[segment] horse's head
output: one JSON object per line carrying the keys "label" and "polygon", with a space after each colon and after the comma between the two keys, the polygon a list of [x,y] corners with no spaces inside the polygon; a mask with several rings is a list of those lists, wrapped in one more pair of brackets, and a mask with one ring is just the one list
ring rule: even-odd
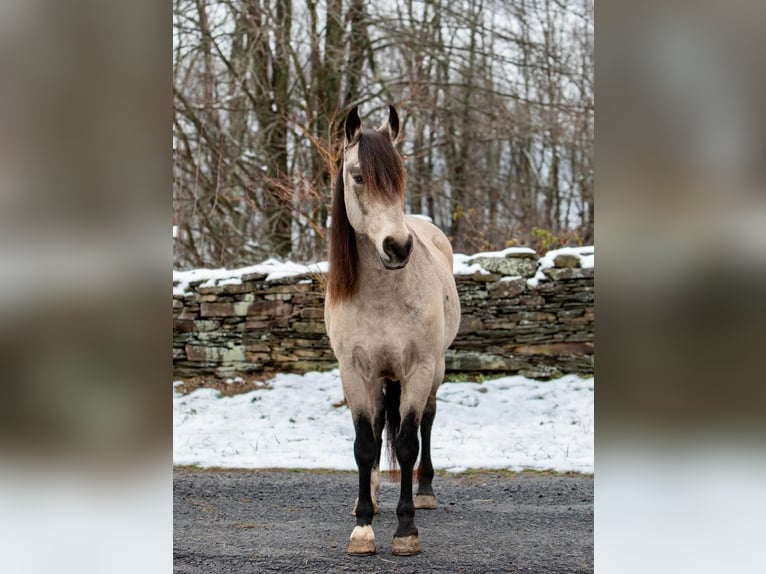
{"label": "horse's head", "polygon": [[343,165],[344,200],[349,222],[357,234],[365,236],[373,243],[383,265],[388,269],[399,269],[407,265],[413,244],[413,237],[405,222],[404,209],[404,197],[406,182],[406,173],[402,159],[394,145],[400,127],[397,113],[393,106],[389,106],[389,117],[377,131],[362,129],[357,107],[350,111],[345,122],[345,139]]}

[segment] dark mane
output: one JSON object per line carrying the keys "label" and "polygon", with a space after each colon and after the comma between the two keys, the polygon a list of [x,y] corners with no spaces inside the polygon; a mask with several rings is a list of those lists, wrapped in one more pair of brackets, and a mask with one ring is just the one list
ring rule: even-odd
{"label": "dark mane", "polygon": [[[331,211],[331,224],[329,234],[329,264],[327,293],[332,303],[346,300],[355,294],[358,288],[358,253],[356,236],[348,218],[345,206],[343,171],[343,163],[341,163],[335,182]],[[374,196],[388,202],[393,201],[403,202],[406,185],[406,173],[403,160],[388,138],[376,131],[364,130],[358,142],[358,156],[367,191]]]}
{"label": "dark mane", "polygon": [[331,223],[329,233],[329,262],[327,295],[332,302],[342,301],[352,296],[357,291],[357,277],[358,253],[355,233],[349,221],[345,206],[343,172],[342,162],[336,178],[331,207]]}

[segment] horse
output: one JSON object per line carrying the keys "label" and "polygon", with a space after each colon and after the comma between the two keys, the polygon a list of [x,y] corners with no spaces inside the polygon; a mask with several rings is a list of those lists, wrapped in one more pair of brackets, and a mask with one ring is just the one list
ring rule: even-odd
{"label": "horse", "polygon": [[[417,555],[421,550],[414,519],[415,509],[432,509],[437,507],[432,481],[434,474],[430,449],[432,426],[436,411],[436,393],[445,375],[445,352],[456,336],[460,320],[460,307],[453,271],[453,252],[447,236],[423,218],[404,215],[406,173],[403,160],[395,148],[400,118],[392,105],[387,119],[377,130],[363,129],[356,105],[345,118],[342,162],[335,181],[329,235],[329,264],[325,304],[325,323],[330,342],[338,362],[343,391],[352,416],[355,434],[353,453],[358,468],[359,490],[353,513],[357,517],[347,550],[349,555],[370,555],[376,552],[372,519],[378,508],[376,497],[380,484],[380,461],[384,427],[393,464],[399,461],[400,493],[396,509],[398,522],[391,553],[400,556]],[[418,477],[418,490],[413,501],[413,472],[419,451],[418,428],[422,445]]]}

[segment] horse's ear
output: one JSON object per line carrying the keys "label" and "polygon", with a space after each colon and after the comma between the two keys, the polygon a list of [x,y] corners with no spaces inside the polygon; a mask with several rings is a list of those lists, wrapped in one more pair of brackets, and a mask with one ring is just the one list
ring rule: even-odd
{"label": "horse's ear", "polygon": [[382,124],[378,130],[381,134],[385,135],[390,139],[392,143],[395,143],[399,132],[399,120],[397,112],[393,105],[389,105],[389,118]]}
{"label": "horse's ear", "polygon": [[347,146],[357,142],[361,134],[361,121],[358,112],[358,106],[354,106],[349,112],[346,118],[344,127],[345,131],[346,144]]}

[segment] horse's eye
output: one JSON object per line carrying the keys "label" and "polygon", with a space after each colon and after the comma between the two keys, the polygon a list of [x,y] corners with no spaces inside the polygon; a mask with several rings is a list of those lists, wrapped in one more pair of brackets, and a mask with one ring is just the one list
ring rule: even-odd
{"label": "horse's eye", "polygon": [[363,182],[363,177],[360,175],[354,175],[353,178],[354,182],[359,185],[361,185]]}

